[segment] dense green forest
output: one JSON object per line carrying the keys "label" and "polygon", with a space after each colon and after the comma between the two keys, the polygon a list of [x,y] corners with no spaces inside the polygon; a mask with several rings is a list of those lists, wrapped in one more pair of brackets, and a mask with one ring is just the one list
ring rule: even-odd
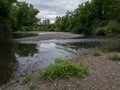
{"label": "dense green forest", "polygon": [[80,33],[88,35],[99,35],[110,36],[119,35],[120,33],[120,0],[93,0],[85,2],[79,5],[78,8],[71,12],[69,11],[66,12],[66,15],[59,17],[61,16],[57,16],[54,23],[52,24],[51,24],[49,19],[44,20],[42,21],[35,16],[40,12],[38,10],[33,7],[34,6],[25,2],[19,2],[16,0],[0,0],[0,31],[41,31],[56,31],[69,32]]}
{"label": "dense green forest", "polygon": [[61,17],[56,17],[55,23],[56,29],[56,31],[63,31],[68,32],[83,33],[87,35],[99,35],[112,36],[118,34],[120,34],[120,0],[90,0],[92,1],[88,1],[79,5],[79,7],[72,12],[70,12],[68,11],[65,16]]}
{"label": "dense green forest", "polygon": [[33,30],[33,28],[38,24],[36,23],[40,20],[35,16],[40,12],[38,10],[33,7],[33,5],[29,4],[28,4],[25,2],[19,2],[15,0],[0,0],[0,31],[20,31],[29,30]]}

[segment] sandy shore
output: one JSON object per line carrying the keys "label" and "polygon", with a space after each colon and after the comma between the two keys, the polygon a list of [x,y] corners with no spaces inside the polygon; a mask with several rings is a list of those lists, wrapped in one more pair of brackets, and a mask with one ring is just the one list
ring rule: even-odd
{"label": "sandy shore", "polygon": [[62,39],[73,38],[82,37],[82,35],[69,33],[59,32],[55,32],[57,33],[49,34],[45,34],[33,37],[29,37],[17,39],[14,40],[23,41],[37,41],[44,40],[57,39]]}

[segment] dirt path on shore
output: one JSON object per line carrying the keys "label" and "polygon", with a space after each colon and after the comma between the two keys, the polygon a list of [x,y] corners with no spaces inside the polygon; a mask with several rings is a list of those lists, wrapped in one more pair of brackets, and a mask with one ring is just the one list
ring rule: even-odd
{"label": "dirt path on shore", "polygon": [[52,34],[53,33],[49,34],[45,34],[33,37],[29,37],[17,39],[14,40],[23,41],[37,41],[44,40],[57,39],[64,39],[71,38],[82,37],[82,35],[69,33],[59,32],[54,33]]}
{"label": "dirt path on shore", "polygon": [[[33,79],[33,82],[36,86],[35,90],[120,90],[120,62],[118,61],[112,61],[107,59],[107,54],[100,56],[96,57],[91,55],[92,54],[86,54],[84,55],[83,55],[77,58],[73,59],[73,61],[78,63],[82,61],[84,63],[88,65],[90,69],[90,71],[89,75],[88,75],[83,78],[72,77],[69,79],[58,79],[53,82],[45,81],[44,81],[40,78],[39,80],[35,81]],[[20,86],[22,85],[16,87],[15,90],[30,90],[29,88],[29,84],[28,84],[24,86]],[[33,78],[35,77],[33,73]]]}

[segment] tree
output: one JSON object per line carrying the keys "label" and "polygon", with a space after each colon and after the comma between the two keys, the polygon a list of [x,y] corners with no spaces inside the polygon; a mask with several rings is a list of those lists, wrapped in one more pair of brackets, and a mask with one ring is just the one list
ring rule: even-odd
{"label": "tree", "polygon": [[13,5],[14,2],[15,4],[16,0],[0,0],[0,31],[9,31],[10,29],[10,11]]}
{"label": "tree", "polygon": [[17,0],[0,0],[0,41],[1,45],[2,43],[10,40],[11,38],[11,32],[10,34],[11,30],[10,17],[10,12],[13,5],[16,1]]}
{"label": "tree", "polygon": [[28,30],[32,30],[33,28],[33,26],[35,26],[39,20],[36,16],[39,12],[37,9],[34,9],[33,5],[30,4],[30,5],[24,2],[17,2],[15,6],[12,8],[11,15],[11,20],[15,23],[12,23],[13,25],[12,24],[14,31],[19,30],[25,30],[23,29]]}
{"label": "tree", "polygon": [[[120,24],[120,12],[117,11],[120,11],[120,0],[91,0],[92,1],[88,1],[84,3],[80,4],[78,8],[73,11],[75,12],[67,12],[65,16],[59,17],[56,18],[55,23],[55,24],[59,31],[69,31],[77,33],[83,33],[87,35],[92,35],[96,32],[105,33],[106,30],[105,29],[110,27],[111,28],[109,24],[110,22],[111,24],[111,19],[114,23],[115,21],[114,26],[119,27],[118,25]],[[116,30],[118,29],[113,29]],[[99,30],[101,31],[96,31]]]}

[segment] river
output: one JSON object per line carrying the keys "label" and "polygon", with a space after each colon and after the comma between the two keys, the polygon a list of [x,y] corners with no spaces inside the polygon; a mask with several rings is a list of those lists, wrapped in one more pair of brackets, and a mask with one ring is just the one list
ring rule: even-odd
{"label": "river", "polygon": [[[0,43],[0,85],[4,85],[15,79],[19,79],[19,78],[31,73],[36,70],[41,69],[47,66],[52,63],[53,63],[55,58],[61,58],[65,59],[74,58],[80,56],[81,54],[88,53],[93,52],[91,51],[95,48],[98,48],[103,50],[105,51],[112,52],[110,51],[120,52],[120,38],[107,38],[103,37],[99,38],[99,37],[94,38],[90,37],[80,37],[78,38],[60,39],[43,40],[39,41],[18,41],[12,40],[12,42],[10,42]],[[51,33],[53,32],[32,32],[30,33],[21,33],[13,34],[13,36],[16,40],[16,38],[20,38],[32,36],[47,34],[55,34],[55,32]]]}

